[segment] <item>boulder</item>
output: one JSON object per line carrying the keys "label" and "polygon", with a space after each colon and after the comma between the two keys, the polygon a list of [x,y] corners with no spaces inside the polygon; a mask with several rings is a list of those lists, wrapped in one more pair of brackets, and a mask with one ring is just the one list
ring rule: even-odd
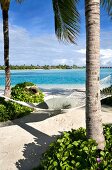
{"label": "boulder", "polygon": [[34,94],[39,95],[39,91],[38,87],[34,86],[28,86],[27,89]]}

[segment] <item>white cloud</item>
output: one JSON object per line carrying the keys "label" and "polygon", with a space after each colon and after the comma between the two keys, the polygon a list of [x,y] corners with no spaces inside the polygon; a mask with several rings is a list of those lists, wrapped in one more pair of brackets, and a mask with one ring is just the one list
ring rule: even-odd
{"label": "white cloud", "polygon": [[56,59],[52,62],[57,65],[60,64],[64,65],[64,64],[68,65],[69,62],[69,65],[73,65],[74,63],[73,59],[69,59],[71,60],[64,58],[60,58],[62,59]]}
{"label": "white cloud", "polygon": [[[85,36],[83,33],[81,36],[78,40],[77,46],[73,45],[66,45],[62,43],[59,43],[55,36],[55,35],[48,34],[44,34],[39,36],[32,36],[25,28],[10,24],[10,63],[12,64],[19,65],[24,64],[28,65],[32,64],[37,65],[37,64],[42,65],[47,64],[51,65],[52,64],[63,64],[74,65],[72,64],[84,66],[85,64],[85,56],[86,52],[85,47]],[[105,65],[110,63],[110,57],[112,62],[112,49],[109,47],[108,49],[108,39],[112,34],[112,33],[108,33],[106,37],[107,38],[105,43],[102,39],[103,46],[105,44],[105,49],[104,46],[101,50],[101,61],[102,65]],[[0,20],[0,59],[1,63],[0,64],[3,64],[3,44],[2,25]]]}
{"label": "white cloud", "polygon": [[[112,66],[112,49],[102,49],[100,50],[101,60],[101,65],[104,66]],[[78,52],[85,55],[86,53],[86,49],[81,49],[76,51]]]}
{"label": "white cloud", "polygon": [[112,58],[112,49],[101,49],[100,52],[102,58],[104,59],[108,58],[106,59]]}
{"label": "white cloud", "polygon": [[81,50],[78,50],[76,51],[82,54],[86,54],[86,49],[79,49]]}
{"label": "white cloud", "polygon": [[[74,50],[78,48],[79,47],[72,45],[66,45],[62,43],[59,43],[55,36],[56,35],[42,35],[39,37],[35,37],[31,36],[27,30],[21,27],[16,26],[14,25],[10,25],[10,63],[13,64],[19,64],[17,65],[24,64],[37,64],[41,65],[48,64],[67,64],[71,65],[73,64],[77,64],[81,65],[80,62],[80,57],[78,61],[77,62],[77,57],[81,56]],[[2,26],[0,26],[0,45],[2,44],[1,48],[0,57],[3,65],[3,41],[2,30]]]}

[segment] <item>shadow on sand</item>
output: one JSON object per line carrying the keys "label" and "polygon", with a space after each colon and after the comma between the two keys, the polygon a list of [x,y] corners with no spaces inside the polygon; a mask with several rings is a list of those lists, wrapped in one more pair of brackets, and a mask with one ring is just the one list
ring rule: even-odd
{"label": "shadow on sand", "polygon": [[56,88],[40,88],[43,92],[47,92],[47,94],[52,95],[64,95],[62,96],[67,95],[69,95],[73,93],[74,92],[81,92],[85,93],[85,90],[81,89],[70,89]]}
{"label": "shadow on sand", "polygon": [[34,136],[35,136],[34,141],[34,142],[27,144],[25,144],[22,153],[23,151],[23,154],[24,158],[19,160],[15,163],[18,170],[31,170],[39,165],[40,159],[43,152],[45,152],[48,147],[48,146],[51,142],[55,140],[56,136],[53,136],[51,137],[47,135],[46,134],[39,131],[26,124],[21,124],[20,126],[26,130],[26,131],[30,133]]}
{"label": "shadow on sand", "polygon": [[[26,124],[22,123],[18,123],[19,126],[34,136],[35,136],[34,141],[34,142],[27,144],[25,144],[23,150],[23,154],[24,158],[19,160],[15,163],[18,170],[31,170],[39,165],[41,156],[43,152],[45,152],[48,147],[49,144],[55,140],[59,136],[53,136],[51,137],[47,135],[46,134],[39,131]],[[106,124],[112,126],[111,122],[110,124]]]}
{"label": "shadow on sand", "polygon": [[41,156],[43,152],[45,152],[48,147],[48,146],[52,141],[56,140],[57,136],[50,136],[42,132],[41,132],[27,124],[28,123],[34,122],[38,122],[46,119],[49,118],[49,111],[45,111],[45,113],[40,113],[42,112],[35,114],[37,113],[34,113],[30,115],[20,119],[14,120],[13,123],[19,126],[28,132],[32,135],[34,136],[34,142],[27,144],[25,144],[22,153],[23,151],[23,156],[24,158],[17,161],[15,164],[18,170],[31,170],[39,165]]}

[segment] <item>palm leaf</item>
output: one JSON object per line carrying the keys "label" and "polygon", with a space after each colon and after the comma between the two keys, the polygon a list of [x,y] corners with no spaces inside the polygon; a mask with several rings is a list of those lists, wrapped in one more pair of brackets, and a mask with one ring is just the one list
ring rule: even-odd
{"label": "palm leaf", "polygon": [[112,0],[101,0],[100,2],[103,8],[104,7],[105,8],[108,13],[108,14],[111,18],[112,20]]}
{"label": "palm leaf", "polygon": [[64,41],[74,43],[76,43],[76,39],[78,35],[80,29],[79,25],[80,21],[80,16],[78,12],[77,7],[79,0],[52,0],[53,2],[53,7],[55,19],[55,32],[58,39]]}

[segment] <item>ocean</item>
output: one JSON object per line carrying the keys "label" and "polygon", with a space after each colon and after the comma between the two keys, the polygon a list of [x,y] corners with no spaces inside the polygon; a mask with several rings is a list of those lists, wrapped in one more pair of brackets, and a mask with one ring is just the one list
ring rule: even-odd
{"label": "ocean", "polygon": [[[85,69],[69,69],[67,70],[12,70],[11,73],[11,85],[13,86],[18,83],[26,82],[32,82],[39,86],[39,87],[50,86],[55,87],[53,86],[58,86],[62,87],[63,86],[67,86],[68,88],[72,86],[85,86],[86,74],[86,73]],[[101,69],[100,75],[100,79],[102,79],[112,74],[112,68],[104,68],[106,69]],[[4,77],[5,77],[4,71],[0,71],[0,87],[4,87],[5,81]]]}

